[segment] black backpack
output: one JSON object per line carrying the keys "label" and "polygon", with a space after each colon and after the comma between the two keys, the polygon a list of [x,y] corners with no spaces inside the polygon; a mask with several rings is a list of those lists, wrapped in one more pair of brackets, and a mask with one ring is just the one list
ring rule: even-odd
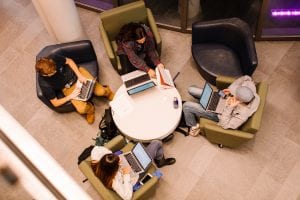
{"label": "black backpack", "polygon": [[105,109],[104,115],[101,120],[99,124],[100,133],[102,138],[107,140],[111,140],[113,138],[117,135],[118,135],[118,130],[113,120],[111,111],[111,107]]}

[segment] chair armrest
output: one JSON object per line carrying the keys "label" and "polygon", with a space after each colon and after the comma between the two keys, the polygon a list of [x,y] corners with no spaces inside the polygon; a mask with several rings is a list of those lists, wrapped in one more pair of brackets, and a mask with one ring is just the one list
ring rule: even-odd
{"label": "chair armrest", "polygon": [[111,44],[109,38],[101,21],[101,20],[100,18],[99,30],[102,37],[103,42],[105,47],[106,52],[111,62],[115,69],[116,67],[117,69],[117,64],[116,57]]}
{"label": "chair armrest", "polygon": [[109,149],[113,152],[117,151],[123,148],[126,144],[125,138],[121,135],[118,135],[112,139],[104,145],[105,147]]}
{"label": "chair armrest", "polygon": [[135,192],[134,191],[133,198],[134,200],[137,199],[147,199],[147,197],[150,197],[155,191],[156,187],[158,183],[158,178],[154,176],[150,179],[150,180],[145,183],[147,184],[145,184],[139,189]]}
{"label": "chair armrest", "polygon": [[219,75],[218,77],[217,75],[216,82],[216,86],[217,88],[222,90],[223,89],[228,88],[230,84],[234,82],[236,78],[224,76]]}
{"label": "chair armrest", "polygon": [[253,138],[254,136],[253,134],[241,131],[240,130],[224,129],[221,127],[217,125],[213,124],[205,124],[204,127],[205,134],[208,140],[214,143],[221,144],[228,147],[237,147],[241,145],[243,143]]}
{"label": "chair armrest", "polygon": [[157,48],[157,52],[158,50],[159,55],[161,55],[162,41],[161,37],[159,32],[154,18],[151,10],[147,8],[147,13],[149,26],[154,36],[156,42]]}

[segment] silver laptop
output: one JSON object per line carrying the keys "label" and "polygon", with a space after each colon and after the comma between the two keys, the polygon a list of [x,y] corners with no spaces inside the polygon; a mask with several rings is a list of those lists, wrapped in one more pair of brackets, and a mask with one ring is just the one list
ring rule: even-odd
{"label": "silver laptop", "polygon": [[218,92],[214,92],[212,87],[207,83],[205,83],[201,96],[199,101],[201,106],[207,111],[218,113],[222,113],[222,112],[225,107],[226,103],[226,99],[222,98]]}
{"label": "silver laptop", "polygon": [[153,87],[156,86],[154,82],[150,79],[149,75],[145,72],[140,70],[135,70],[135,71],[125,74],[121,76],[123,82],[126,88],[128,94],[131,95],[138,93],[145,90]]}
{"label": "silver laptop", "polygon": [[121,164],[124,164],[126,167],[126,165],[130,165],[132,169],[135,173],[140,175],[141,174],[147,171],[150,166],[151,166],[152,160],[150,156],[146,151],[143,145],[139,142],[135,144],[135,145],[131,151],[121,154],[120,156],[126,159],[121,159],[123,160],[122,162],[126,161],[127,162]]}
{"label": "silver laptop", "polygon": [[76,84],[77,84],[76,87],[80,87],[80,94],[75,98],[74,99],[83,101],[87,101],[93,94],[96,81],[92,79],[88,79],[85,84],[83,84],[78,81]]}

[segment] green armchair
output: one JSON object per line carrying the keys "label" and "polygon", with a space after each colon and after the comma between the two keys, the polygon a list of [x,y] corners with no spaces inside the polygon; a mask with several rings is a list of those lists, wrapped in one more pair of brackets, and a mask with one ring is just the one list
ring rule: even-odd
{"label": "green armchair", "polygon": [[138,1],[131,3],[118,7],[100,13],[100,23],[99,27],[100,31],[107,54],[113,66],[120,75],[122,71],[122,66],[121,66],[119,58],[116,53],[117,47],[116,43],[115,38],[119,32],[122,26],[130,22],[142,22],[148,25],[153,33],[155,39],[156,45],[157,50],[160,56],[162,42],[155,20],[152,13],[150,9],[145,7],[144,1]]}
{"label": "green armchair", "polygon": [[[218,126],[216,122],[203,118],[200,119],[200,128],[201,132],[210,142],[218,144],[221,147],[225,146],[234,148],[239,146],[244,143],[253,138],[255,133],[259,130],[262,119],[262,117],[267,95],[268,87],[267,83],[263,82],[256,83],[257,92],[260,97],[260,104],[257,110],[240,128],[236,130],[228,129],[223,129],[222,127]],[[216,85],[218,89],[224,89],[228,87],[228,86],[236,79],[222,76],[218,76],[216,80]]]}
{"label": "green armchair", "polygon": [[[87,178],[92,185],[104,200],[121,200],[121,199],[116,192],[105,187],[100,180],[95,176],[93,171],[91,167],[91,161],[89,156],[87,159],[83,161],[79,164],[79,168],[82,172]],[[133,200],[142,199],[147,199],[153,195],[157,186],[158,182],[158,178],[154,175],[150,180],[145,183],[140,189],[133,193]],[[114,152],[118,150],[123,150],[121,151],[126,152],[133,148],[134,144],[130,142],[130,143],[127,144],[124,137],[120,135],[118,135],[110,141],[104,145],[106,147],[112,151]],[[152,174],[156,169],[156,167],[152,164],[153,165],[149,168],[148,172]]]}

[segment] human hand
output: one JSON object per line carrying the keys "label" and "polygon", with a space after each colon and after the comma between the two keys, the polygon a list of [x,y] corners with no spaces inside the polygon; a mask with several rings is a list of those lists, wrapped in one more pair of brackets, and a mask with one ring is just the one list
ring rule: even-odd
{"label": "human hand", "polygon": [[76,87],[69,96],[68,95],[69,100],[76,98],[80,93],[80,91],[81,89],[77,87]]}
{"label": "human hand", "polygon": [[161,63],[160,63],[155,67],[160,67],[165,68],[165,66]]}
{"label": "human hand", "polygon": [[80,82],[85,84],[87,82],[87,78],[82,75],[80,75],[79,74],[78,79]]}
{"label": "human hand", "polygon": [[151,78],[156,78],[156,74],[154,70],[153,69],[149,69],[148,74],[150,77]]}
{"label": "human hand", "polygon": [[128,166],[121,169],[121,170],[123,174],[129,174],[131,170],[131,168],[132,167]]}
{"label": "human hand", "polygon": [[236,106],[241,102],[238,100],[234,97],[229,97],[226,101],[226,102],[229,106],[234,107]]}
{"label": "human hand", "polygon": [[230,94],[230,90],[227,88],[222,90],[225,94],[226,95]]}

